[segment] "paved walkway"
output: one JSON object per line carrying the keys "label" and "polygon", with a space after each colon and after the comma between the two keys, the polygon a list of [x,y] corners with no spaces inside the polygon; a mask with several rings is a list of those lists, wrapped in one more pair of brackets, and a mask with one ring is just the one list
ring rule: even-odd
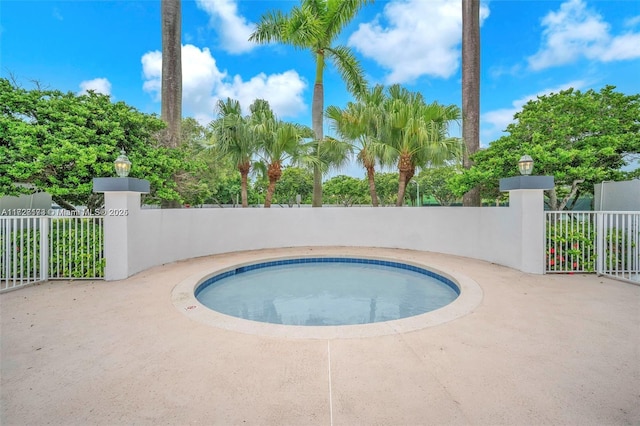
{"label": "paved walkway", "polygon": [[[577,425],[640,425],[640,287],[592,275],[536,276],[480,261],[437,254],[402,250],[329,248],[266,250],[208,257],[158,267],[119,282],[51,282],[0,295],[1,323],[0,371],[1,425],[215,425],[500,425],[572,424]],[[207,271],[214,265],[225,265],[303,252],[383,256],[429,264],[436,268],[469,277],[481,286],[484,298],[471,313],[449,322],[419,330],[376,337],[341,339],[306,339],[268,336],[229,330],[195,321],[172,304],[172,289],[187,277]]]}

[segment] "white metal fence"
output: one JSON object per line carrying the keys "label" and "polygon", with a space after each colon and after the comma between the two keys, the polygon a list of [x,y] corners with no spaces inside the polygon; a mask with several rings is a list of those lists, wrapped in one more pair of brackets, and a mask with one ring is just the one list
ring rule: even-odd
{"label": "white metal fence", "polygon": [[593,272],[640,284],[640,212],[586,212],[555,211],[546,213],[546,273]]}
{"label": "white metal fence", "polygon": [[98,279],[103,277],[105,261],[103,254],[104,239],[103,230],[103,216],[7,216],[0,218],[0,292],[6,291],[49,279]]}

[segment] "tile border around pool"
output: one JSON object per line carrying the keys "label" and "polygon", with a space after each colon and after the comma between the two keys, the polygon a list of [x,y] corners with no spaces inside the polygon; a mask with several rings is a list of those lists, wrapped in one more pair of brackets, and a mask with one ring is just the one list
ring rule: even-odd
{"label": "tile border around pool", "polygon": [[[481,303],[483,295],[482,290],[478,284],[468,276],[439,269],[420,262],[401,260],[383,256],[348,254],[341,256],[334,253],[325,255],[317,252],[312,255],[291,255],[260,257],[258,253],[246,253],[255,259],[224,267],[212,267],[187,278],[174,287],[171,296],[174,306],[192,320],[211,326],[247,334],[286,338],[315,339],[340,339],[373,337],[408,332],[446,323],[466,315],[471,312]],[[214,311],[201,304],[195,297],[196,291],[208,279],[224,274],[233,275],[237,269],[258,264],[265,264],[290,261],[295,259],[301,263],[313,258],[318,259],[364,259],[371,261],[395,263],[417,268],[434,273],[454,283],[460,290],[459,296],[451,303],[439,309],[421,315],[390,321],[358,325],[330,326],[302,326],[271,324],[237,318]]]}
{"label": "tile border around pool", "polygon": [[351,263],[367,265],[374,265],[411,271],[433,278],[443,283],[448,286],[460,296],[460,288],[453,280],[432,270],[399,261],[384,260],[351,256],[349,257],[324,257],[320,256],[306,257],[302,256],[297,258],[285,259],[274,261],[261,261],[249,263],[242,266],[238,266],[231,269],[209,277],[198,284],[194,292],[196,298],[201,291],[208,286],[216,282],[231,276],[252,271],[277,266],[314,263]]}

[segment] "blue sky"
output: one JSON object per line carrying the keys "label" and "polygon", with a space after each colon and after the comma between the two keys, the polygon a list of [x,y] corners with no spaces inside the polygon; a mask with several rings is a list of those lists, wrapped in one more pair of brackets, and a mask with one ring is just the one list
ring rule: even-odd
{"label": "blue sky", "polygon": [[[496,139],[522,105],[535,96],[572,87],[582,90],[597,89],[610,83],[626,94],[640,93],[640,0],[577,0],[555,1],[494,0],[482,3],[482,25],[481,142],[483,146]],[[14,77],[26,88],[33,87],[31,81],[38,81],[42,87],[79,93],[91,89],[108,94],[116,101],[123,101],[144,112],[158,113],[161,62],[160,1],[52,1],[10,0],[0,3],[0,75]],[[218,98],[238,98],[245,108],[256,98],[266,98],[281,118],[310,125],[312,91],[315,68],[310,53],[281,45],[258,46],[246,40],[262,13],[275,9],[288,10],[298,2],[247,0],[182,0],[183,114],[206,124],[213,118],[213,108]],[[366,6],[337,42],[351,46],[364,67],[370,84],[400,83],[423,94],[428,101],[461,105],[460,70],[461,29],[460,0],[378,0],[375,4]],[[336,72],[330,65],[325,74],[325,105],[345,106],[351,98]],[[363,172],[354,168],[346,173],[360,176]]]}

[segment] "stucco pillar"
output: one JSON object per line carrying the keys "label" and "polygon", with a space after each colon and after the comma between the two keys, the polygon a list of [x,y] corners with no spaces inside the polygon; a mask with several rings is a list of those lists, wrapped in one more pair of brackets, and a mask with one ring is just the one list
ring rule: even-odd
{"label": "stucco pillar", "polygon": [[553,188],[555,179],[551,176],[519,176],[500,180],[500,191],[509,191],[509,207],[518,220],[519,226],[517,235],[513,235],[514,241],[514,249],[520,253],[520,270],[527,273],[538,274],[545,274],[545,237],[544,190]]}
{"label": "stucco pillar", "polygon": [[93,192],[104,192],[105,203],[104,212],[104,255],[106,260],[105,273],[105,280],[109,281],[125,279],[130,276],[130,249],[129,226],[140,213],[140,201],[142,193],[148,193],[150,186],[148,181],[134,178],[93,178]]}

